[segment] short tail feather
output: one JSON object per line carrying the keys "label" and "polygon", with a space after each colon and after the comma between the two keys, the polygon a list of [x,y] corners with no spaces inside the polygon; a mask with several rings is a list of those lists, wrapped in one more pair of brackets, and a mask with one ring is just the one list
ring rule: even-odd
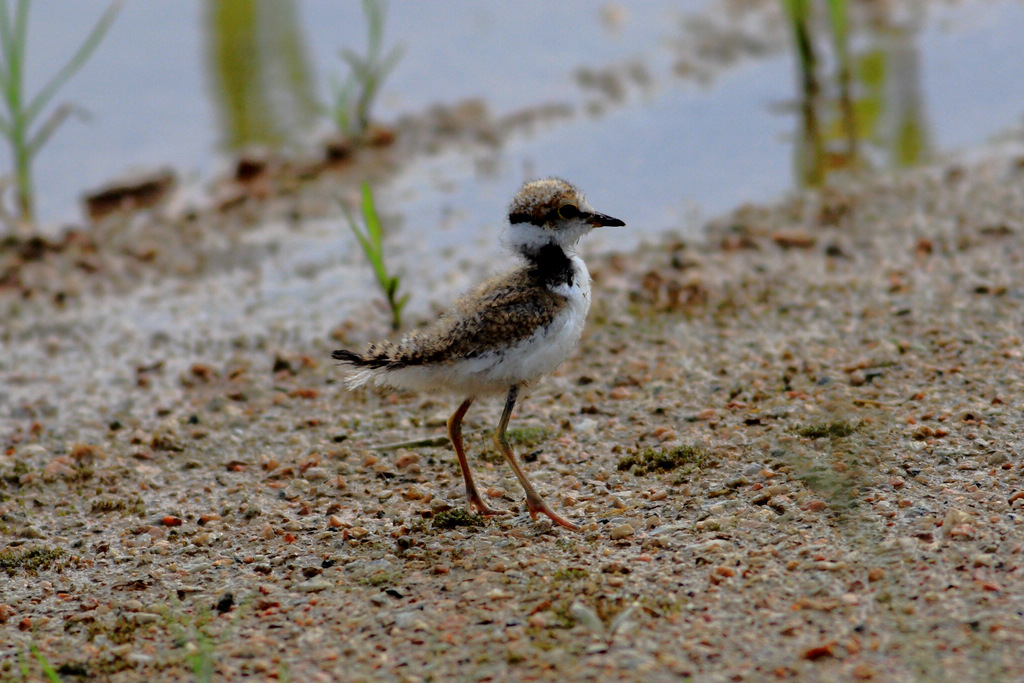
{"label": "short tail feather", "polygon": [[365,353],[361,354],[347,349],[342,349],[332,352],[332,358],[357,369],[348,376],[346,383],[352,389],[362,386],[372,381],[379,383],[385,371],[401,365],[394,357],[395,347],[389,343],[384,344],[378,343],[370,346]]}
{"label": "short tail feather", "polygon": [[393,352],[391,345],[373,344],[368,349],[366,353],[362,354],[346,349],[342,349],[332,352],[333,359],[361,368],[379,369],[388,367],[394,363]]}
{"label": "short tail feather", "polygon": [[369,360],[362,355],[353,351],[345,349],[340,349],[332,352],[332,358],[343,363],[349,364],[354,366],[361,367],[369,365]]}

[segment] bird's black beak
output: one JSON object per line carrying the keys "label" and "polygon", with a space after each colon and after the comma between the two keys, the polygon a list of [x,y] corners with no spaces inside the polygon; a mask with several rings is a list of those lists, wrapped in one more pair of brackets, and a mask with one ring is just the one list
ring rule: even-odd
{"label": "bird's black beak", "polygon": [[594,227],[618,227],[625,226],[625,224],[622,220],[603,214],[595,212],[589,215],[588,222]]}

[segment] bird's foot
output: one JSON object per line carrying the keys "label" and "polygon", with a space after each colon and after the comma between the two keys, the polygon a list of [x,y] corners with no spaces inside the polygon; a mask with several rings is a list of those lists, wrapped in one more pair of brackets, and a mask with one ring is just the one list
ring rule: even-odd
{"label": "bird's foot", "polygon": [[527,502],[528,510],[532,520],[536,520],[538,514],[542,514],[550,518],[552,522],[563,527],[576,531],[581,531],[580,527],[565,519],[550,509],[550,508],[538,494],[531,495],[527,494]]}
{"label": "bird's foot", "polygon": [[487,506],[479,495],[475,496],[468,496],[468,501],[472,507],[480,514],[486,517],[511,514],[509,511],[505,510],[491,508]]}

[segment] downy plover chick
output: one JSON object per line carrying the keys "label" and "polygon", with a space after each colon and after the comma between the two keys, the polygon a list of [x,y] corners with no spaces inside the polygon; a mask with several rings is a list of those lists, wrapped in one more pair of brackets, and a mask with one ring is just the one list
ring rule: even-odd
{"label": "downy plover chick", "polygon": [[578,239],[598,226],[625,226],[623,221],[594,211],[578,188],[561,179],[549,178],[524,183],[509,206],[507,246],[525,259],[521,266],[488,280],[454,303],[453,308],[426,330],[411,333],[396,343],[385,341],[371,344],[363,354],[348,350],[334,351],[333,358],[354,368],[347,380],[350,389],[371,383],[384,387],[430,391],[445,389],[466,397],[447,422],[448,432],[464,477],[468,503],[485,516],[505,513],[487,506],[476,489],[463,446],[461,422],[476,397],[505,394],[505,405],[494,436],[495,443],[525,490],[527,507],[532,519],[543,513],[555,523],[574,530],[579,528],[554,512],[537,493],[516,461],[505,432],[521,389],[556,369],[579,341],[590,304],[590,276],[584,261],[574,252]]}

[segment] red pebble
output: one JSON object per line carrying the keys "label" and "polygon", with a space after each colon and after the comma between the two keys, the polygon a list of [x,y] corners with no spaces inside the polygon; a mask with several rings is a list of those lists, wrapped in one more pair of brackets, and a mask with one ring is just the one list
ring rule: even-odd
{"label": "red pebble", "polygon": [[826,657],[833,657],[835,654],[833,649],[836,644],[835,642],[830,642],[825,644],[807,649],[802,654],[802,658],[813,661]]}

